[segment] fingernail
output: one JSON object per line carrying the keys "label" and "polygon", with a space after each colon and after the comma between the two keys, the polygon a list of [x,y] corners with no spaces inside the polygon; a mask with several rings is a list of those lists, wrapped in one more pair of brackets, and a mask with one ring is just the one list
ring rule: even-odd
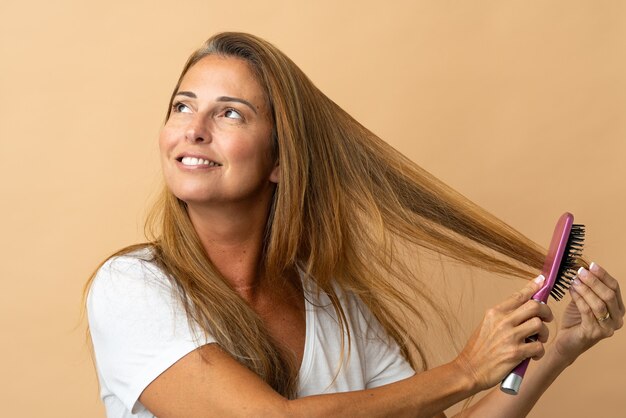
{"label": "fingernail", "polygon": [[545,277],[542,275],[538,275],[533,281],[538,284],[542,284],[545,280]]}
{"label": "fingernail", "polygon": [[577,272],[578,276],[582,277],[586,277],[588,273],[588,272],[584,267],[580,267]]}
{"label": "fingernail", "polygon": [[594,273],[598,273],[599,272],[599,268],[597,264],[595,262],[591,262],[589,269],[593,271]]}
{"label": "fingernail", "polygon": [[572,282],[572,284],[576,287],[580,286],[581,284],[581,282],[577,276]]}

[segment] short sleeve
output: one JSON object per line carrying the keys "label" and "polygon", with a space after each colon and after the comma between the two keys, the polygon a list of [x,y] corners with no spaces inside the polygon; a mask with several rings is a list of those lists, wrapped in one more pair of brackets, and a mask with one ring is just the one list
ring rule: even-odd
{"label": "short sleeve", "polygon": [[366,388],[372,388],[392,383],[413,376],[415,373],[408,361],[403,356],[398,345],[393,338],[389,337],[382,326],[363,302],[358,297],[354,296],[357,301],[356,303],[359,313],[359,326],[361,335],[360,342],[364,344],[363,351],[365,354],[365,367],[364,376],[366,383]]}
{"label": "short sleeve", "polygon": [[116,397],[130,411],[134,413],[144,409],[138,399],[143,390],[158,376],[182,357],[200,346],[215,341],[206,337],[201,331],[197,333],[198,342],[190,327],[183,306],[174,292],[170,281],[154,264],[132,255],[111,258],[98,271],[88,294],[87,307],[90,330],[100,382],[107,387],[102,395],[106,406],[106,396]]}

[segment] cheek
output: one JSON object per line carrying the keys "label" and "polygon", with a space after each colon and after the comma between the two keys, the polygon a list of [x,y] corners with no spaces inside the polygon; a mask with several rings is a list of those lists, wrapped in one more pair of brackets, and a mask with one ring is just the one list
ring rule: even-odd
{"label": "cheek", "polygon": [[255,177],[266,172],[271,165],[269,149],[265,146],[261,147],[257,146],[243,146],[234,146],[230,147],[229,151],[233,161],[236,161],[240,168],[241,168],[251,176]]}
{"label": "cheek", "polygon": [[235,140],[224,143],[224,151],[228,153],[232,161],[243,163],[252,170],[265,170],[269,165],[273,166],[271,159],[271,130],[267,129],[263,129],[255,132],[251,135]]}
{"label": "cheek", "polygon": [[230,157],[234,161],[240,163],[248,163],[254,159],[255,153],[253,147],[248,146],[243,143],[237,141],[233,141],[233,143],[228,145],[224,150]]}

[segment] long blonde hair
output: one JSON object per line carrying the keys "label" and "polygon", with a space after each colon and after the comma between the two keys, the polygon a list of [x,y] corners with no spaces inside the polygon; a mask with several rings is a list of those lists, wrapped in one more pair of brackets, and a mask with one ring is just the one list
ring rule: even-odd
{"label": "long blonde hair", "polygon": [[[321,92],[291,60],[271,44],[251,34],[228,32],[214,35],[189,57],[173,93],[169,109],[182,79],[191,66],[207,55],[215,54],[243,59],[248,63],[266,93],[274,124],[274,151],[281,164],[281,177],[273,197],[263,245],[264,257],[262,266],[264,277],[280,280],[289,271],[298,268],[329,295],[342,327],[347,329],[337,290],[353,292],[363,300],[414,367],[427,367],[422,346],[406,319],[407,312],[419,318],[422,312],[408,293],[416,295],[422,305],[432,307],[445,319],[447,314],[432,301],[420,279],[397,252],[398,242],[429,249],[471,266],[506,275],[526,277],[542,266],[545,254],[536,244],[444,184],[398,152],[360,124]],[[186,205],[165,188],[147,221],[149,243],[123,249],[115,255],[129,253],[142,246],[151,246],[154,259],[178,289],[189,318],[214,338],[222,348],[285,396],[295,396],[297,370],[268,334],[260,318],[228,284],[206,254],[187,214]]]}

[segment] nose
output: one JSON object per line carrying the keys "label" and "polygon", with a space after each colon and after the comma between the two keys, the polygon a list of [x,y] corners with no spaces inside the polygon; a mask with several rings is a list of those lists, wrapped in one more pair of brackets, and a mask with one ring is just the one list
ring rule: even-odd
{"label": "nose", "polygon": [[210,135],[209,130],[205,121],[199,116],[195,116],[190,122],[185,131],[185,139],[190,142],[197,143],[210,142]]}

